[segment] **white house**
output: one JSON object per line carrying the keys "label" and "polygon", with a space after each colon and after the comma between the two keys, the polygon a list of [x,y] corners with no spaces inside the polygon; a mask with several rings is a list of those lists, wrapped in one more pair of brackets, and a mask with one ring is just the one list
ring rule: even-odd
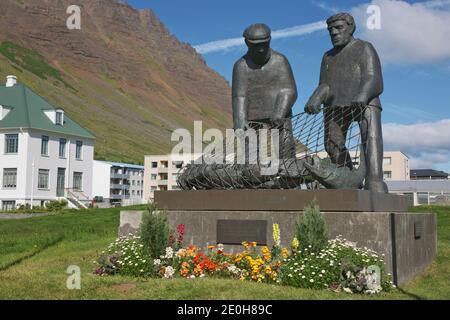
{"label": "white house", "polygon": [[95,179],[93,181],[93,196],[99,198],[99,197],[103,198],[103,201],[111,204],[130,205],[140,204],[148,202],[144,198],[144,166],[141,166],[132,164],[103,161],[94,160],[93,169]]}
{"label": "white house", "polygon": [[95,138],[93,134],[76,123],[61,109],[53,106],[25,85],[17,84],[16,76],[8,76],[6,86],[0,86],[0,201],[2,210],[9,210],[24,204],[35,205],[43,205],[46,201],[66,198],[71,206],[82,207],[92,198],[92,181],[94,146]]}

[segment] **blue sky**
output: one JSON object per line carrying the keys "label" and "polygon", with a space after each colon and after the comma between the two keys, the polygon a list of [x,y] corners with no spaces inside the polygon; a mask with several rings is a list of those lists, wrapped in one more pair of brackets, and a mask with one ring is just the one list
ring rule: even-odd
{"label": "blue sky", "polygon": [[[199,0],[194,1],[178,0],[129,0],[130,4],[137,8],[151,8],[176,38],[195,46],[203,45],[214,41],[240,38],[244,29],[252,23],[263,22],[269,25],[273,31],[296,27],[300,30],[306,25],[322,21],[335,12],[340,11],[352,12],[357,22],[356,37],[372,42],[378,51],[382,61],[385,86],[385,91],[382,96],[385,150],[402,150],[410,156],[413,168],[431,167],[450,172],[450,0],[413,1],[387,0],[359,1],[350,0],[296,1],[270,1],[266,0],[252,1],[229,0],[225,1]],[[272,47],[286,55],[291,63],[299,90],[299,96],[294,112],[300,112],[318,82],[320,64],[323,53],[332,47],[326,30],[319,29],[312,32],[300,32],[273,40]],[[207,64],[230,81],[234,62],[245,53],[245,46],[230,46],[224,49],[202,53]],[[368,5],[376,5],[380,8],[381,30],[369,30],[365,24],[370,15],[366,12]],[[214,50],[215,44],[209,44],[208,49]]]}

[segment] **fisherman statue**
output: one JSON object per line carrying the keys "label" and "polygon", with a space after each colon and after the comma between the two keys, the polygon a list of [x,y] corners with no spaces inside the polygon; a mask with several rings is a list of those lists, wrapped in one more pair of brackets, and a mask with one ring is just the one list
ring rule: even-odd
{"label": "fisherman statue", "polygon": [[327,23],[329,32],[333,46],[331,50],[325,53],[321,65],[319,85],[306,104],[305,111],[310,114],[318,114],[321,110],[321,106],[324,105],[324,140],[325,148],[333,164],[340,166],[346,166],[351,170],[353,165],[350,155],[345,145],[347,132],[351,123],[355,121],[359,123],[362,143],[366,168],[364,189],[379,192],[388,193],[387,186],[383,180],[383,146],[381,120],[382,107],[379,96],[383,93],[383,81],[380,61],[376,51],[371,44],[353,37],[356,27],[354,19],[349,13],[339,13],[328,18]]}

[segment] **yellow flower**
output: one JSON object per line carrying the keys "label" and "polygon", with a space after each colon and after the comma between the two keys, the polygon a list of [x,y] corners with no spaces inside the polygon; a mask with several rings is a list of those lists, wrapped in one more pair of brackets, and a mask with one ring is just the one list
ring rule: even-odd
{"label": "yellow flower", "polygon": [[289,252],[287,248],[283,248],[282,250],[282,254],[283,258],[287,259],[289,256]]}
{"label": "yellow flower", "polygon": [[299,247],[299,241],[295,236],[292,242],[292,247],[294,252],[297,252]]}
{"label": "yellow flower", "polygon": [[280,231],[279,224],[273,224],[273,237],[274,245],[278,247],[280,246]]}

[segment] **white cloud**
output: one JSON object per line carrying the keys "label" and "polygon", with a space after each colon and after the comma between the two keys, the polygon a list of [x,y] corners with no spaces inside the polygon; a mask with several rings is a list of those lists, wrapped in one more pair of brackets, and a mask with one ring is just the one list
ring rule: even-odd
{"label": "white cloud", "polygon": [[368,30],[367,25],[368,14],[366,12],[368,4],[359,6],[351,10],[357,21],[357,25],[360,31],[360,37],[373,43],[380,55],[383,62],[404,64],[415,63],[438,63],[450,60],[450,43],[449,39],[450,29],[450,0],[438,0],[422,2],[411,4],[405,1],[389,0],[373,0],[371,4],[378,5],[381,10],[381,30]]}
{"label": "white cloud", "polygon": [[393,123],[388,123],[383,126],[383,134],[385,150],[401,150],[410,156],[411,164],[411,168],[433,168],[440,167],[445,164],[450,167],[450,119],[444,119],[434,122],[427,122],[408,125]]}
{"label": "white cloud", "polygon": [[[318,22],[296,26],[288,28],[277,30],[272,32],[272,39],[278,39],[294,37],[313,33],[321,30],[325,30],[327,26],[325,21],[320,21]],[[232,48],[240,47],[245,45],[244,39],[242,37],[238,38],[233,38],[222,40],[210,42],[203,44],[195,46],[194,47],[199,54],[205,54],[209,53],[222,51],[226,51]]]}
{"label": "white cloud", "polygon": [[316,1],[312,0],[311,3],[316,6],[332,14],[334,14],[338,12],[345,11],[335,6],[330,5],[327,3],[323,1]]}

